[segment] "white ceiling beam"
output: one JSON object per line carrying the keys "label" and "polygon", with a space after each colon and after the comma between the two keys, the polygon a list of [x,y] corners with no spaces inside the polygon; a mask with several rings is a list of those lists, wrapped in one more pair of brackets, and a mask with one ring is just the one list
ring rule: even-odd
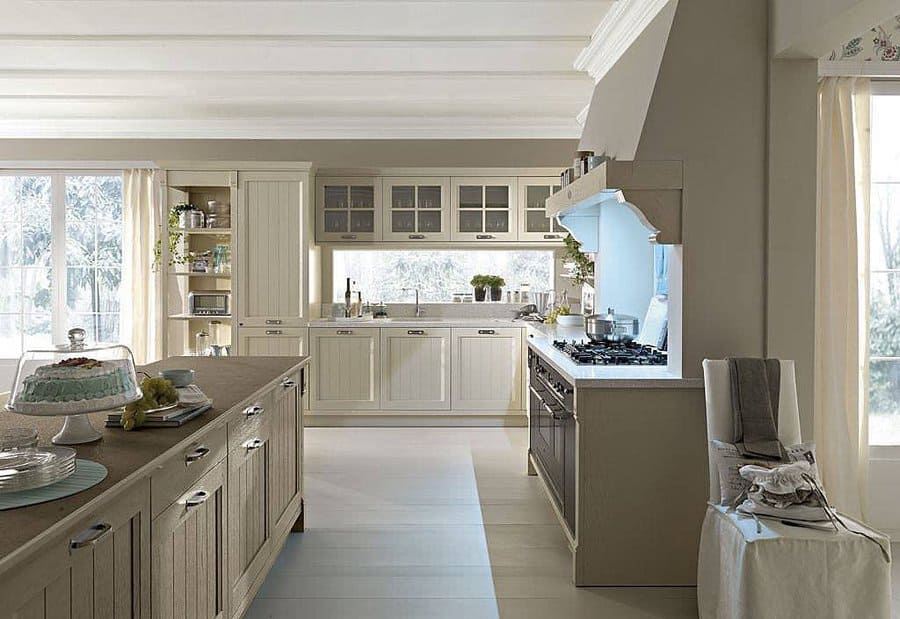
{"label": "white ceiling beam", "polygon": [[323,42],[296,44],[276,44],[245,42],[235,45],[209,42],[184,45],[177,41],[144,43],[75,43],[43,45],[31,42],[25,44],[12,40],[0,40],[0,68],[17,70],[46,69],[82,71],[113,69],[124,71],[147,71],[160,70],[214,72],[248,71],[343,72],[417,71],[438,73],[460,71],[498,72],[527,70],[535,72],[572,70],[572,59],[584,45],[576,40],[434,42],[422,45],[410,43],[376,44],[369,42]]}
{"label": "white ceiling beam", "polygon": [[427,37],[468,36],[587,35],[613,2],[606,0],[456,0],[452,2],[424,0],[391,1],[329,0],[282,1],[182,0],[137,1],[133,0],[4,0],[0,5],[0,34],[99,35],[196,35],[198,30],[214,35],[335,35]]}

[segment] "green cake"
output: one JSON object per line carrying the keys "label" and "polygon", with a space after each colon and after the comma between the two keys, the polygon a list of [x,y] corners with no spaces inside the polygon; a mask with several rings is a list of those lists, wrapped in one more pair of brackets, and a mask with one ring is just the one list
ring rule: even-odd
{"label": "green cake", "polygon": [[61,414],[108,410],[122,406],[142,396],[135,382],[130,362],[124,359],[100,361],[81,357],[64,360],[55,364],[38,367],[33,375],[27,377],[23,380],[21,392],[15,396],[15,409],[26,414]]}

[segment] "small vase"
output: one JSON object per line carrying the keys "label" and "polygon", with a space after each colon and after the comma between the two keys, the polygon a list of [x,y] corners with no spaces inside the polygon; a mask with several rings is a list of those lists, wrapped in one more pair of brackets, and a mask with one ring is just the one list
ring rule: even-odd
{"label": "small vase", "polygon": [[502,300],[502,287],[491,287],[491,300],[494,302],[498,302]]}
{"label": "small vase", "polygon": [[475,287],[474,292],[474,297],[476,302],[481,302],[485,301],[486,293],[486,288],[482,287]]}

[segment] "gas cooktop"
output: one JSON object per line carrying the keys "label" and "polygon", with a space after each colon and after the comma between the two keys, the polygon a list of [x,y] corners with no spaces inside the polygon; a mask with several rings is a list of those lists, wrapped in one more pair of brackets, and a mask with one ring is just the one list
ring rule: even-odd
{"label": "gas cooktop", "polygon": [[589,365],[653,365],[662,366],[667,365],[667,352],[651,346],[643,345],[632,342],[608,343],[597,342],[554,340],[553,345],[578,364]]}

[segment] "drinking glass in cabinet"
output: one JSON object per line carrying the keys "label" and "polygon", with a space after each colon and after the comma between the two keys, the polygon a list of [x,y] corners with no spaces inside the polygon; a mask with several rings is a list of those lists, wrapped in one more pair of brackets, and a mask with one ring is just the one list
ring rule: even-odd
{"label": "drinking glass in cabinet", "polygon": [[374,211],[350,212],[350,232],[369,233],[374,231]]}
{"label": "drinking glass in cabinet", "polygon": [[483,198],[483,188],[480,186],[461,186],[458,188],[459,200],[459,208],[468,209],[481,209],[484,203]]}
{"label": "drinking glass in cabinet", "polygon": [[526,188],[526,198],[527,208],[532,209],[545,209],[545,202],[550,196],[550,187],[545,185],[531,185]]}
{"label": "drinking glass in cabinet", "polygon": [[325,232],[333,232],[337,233],[346,232],[348,229],[348,214],[345,209],[344,211],[325,211],[324,216],[324,224]]}
{"label": "drinking glass in cabinet", "polygon": [[505,211],[485,211],[485,232],[509,232],[509,214]]}
{"label": "drinking glass in cabinet", "polygon": [[420,186],[418,189],[418,209],[440,209],[442,205],[441,202],[441,186]]}
{"label": "drinking glass in cabinet", "polygon": [[373,186],[350,186],[350,207],[353,209],[374,209],[375,203]]}
{"label": "drinking glass in cabinet", "polygon": [[529,232],[551,232],[551,221],[545,214],[544,209],[540,210],[529,210],[526,214],[526,230]]}
{"label": "drinking glass in cabinet", "polygon": [[415,187],[409,186],[395,186],[391,188],[392,198],[392,209],[413,209],[415,206]]}
{"label": "drinking glass in cabinet", "polygon": [[347,207],[348,188],[345,186],[330,186],[326,185],[324,188],[324,209],[346,209]]}
{"label": "drinking glass in cabinet", "polygon": [[391,213],[392,229],[395,232],[415,232],[415,211],[394,211]]}
{"label": "drinking glass in cabinet", "polygon": [[480,211],[459,211],[459,232],[475,233],[483,231],[483,223],[482,212]]}
{"label": "drinking glass in cabinet", "polygon": [[424,212],[420,211],[418,214],[418,231],[424,233],[432,232],[437,233],[441,232],[441,215],[439,211],[428,211]]}
{"label": "drinking glass in cabinet", "polygon": [[485,199],[484,203],[486,208],[499,208],[508,209],[510,205],[509,196],[509,188],[506,186],[487,186],[485,189]]}

